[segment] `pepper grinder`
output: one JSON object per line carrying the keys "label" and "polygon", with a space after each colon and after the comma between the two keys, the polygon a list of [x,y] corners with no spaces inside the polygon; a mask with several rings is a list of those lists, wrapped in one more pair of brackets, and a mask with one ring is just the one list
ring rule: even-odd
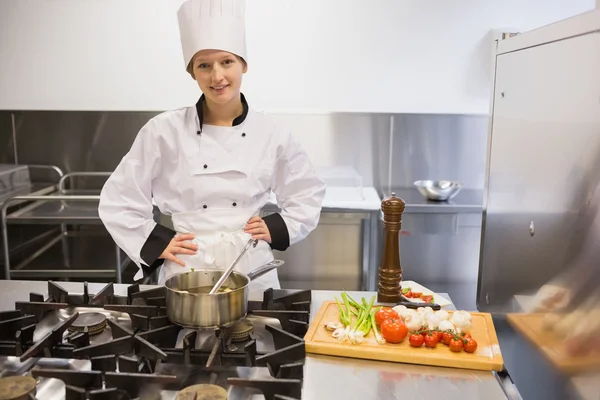
{"label": "pepper grinder", "polygon": [[379,269],[378,284],[378,292],[377,301],[380,303],[398,303],[401,299],[402,268],[400,263],[399,242],[399,233],[401,229],[402,217],[405,207],[405,203],[402,199],[397,197],[392,192],[391,196],[383,200],[381,204],[382,206],[384,226],[384,245],[382,262]]}

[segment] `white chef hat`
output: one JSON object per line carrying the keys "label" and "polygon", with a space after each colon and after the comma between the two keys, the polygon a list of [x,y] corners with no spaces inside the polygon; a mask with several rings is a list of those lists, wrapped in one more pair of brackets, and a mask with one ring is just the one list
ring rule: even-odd
{"label": "white chef hat", "polygon": [[186,0],[178,10],[178,22],[185,66],[186,70],[194,55],[199,51],[207,49],[222,50],[235,54],[247,61],[246,54],[245,23],[245,0]]}

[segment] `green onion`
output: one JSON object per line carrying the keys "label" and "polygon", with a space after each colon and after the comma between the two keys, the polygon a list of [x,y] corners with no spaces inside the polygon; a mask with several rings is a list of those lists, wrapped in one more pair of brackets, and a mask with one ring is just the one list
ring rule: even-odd
{"label": "green onion", "polygon": [[352,298],[350,295],[346,294],[347,297],[350,304],[351,305],[358,310],[361,308],[360,304],[353,299]]}
{"label": "green onion", "polygon": [[[334,297],[339,307],[340,321],[346,326],[350,325],[351,319],[351,317],[346,310],[344,310],[337,297]],[[343,293],[342,296],[343,298]]]}
{"label": "green onion", "polygon": [[362,342],[367,335],[371,332],[371,328],[375,332],[375,336],[378,342],[382,343],[382,337],[375,323],[375,314],[378,310],[372,310],[377,296],[373,296],[368,300],[362,296],[359,303],[344,291],[341,291],[342,302],[335,296],[335,300],[339,308],[340,320],[345,327],[344,332],[334,332],[334,337],[341,341],[349,341],[354,344],[358,344]]}
{"label": "green onion", "polygon": [[376,311],[370,314],[370,316],[371,326],[374,332],[376,339],[377,342],[381,344],[385,343],[384,339],[377,328],[375,315]]}

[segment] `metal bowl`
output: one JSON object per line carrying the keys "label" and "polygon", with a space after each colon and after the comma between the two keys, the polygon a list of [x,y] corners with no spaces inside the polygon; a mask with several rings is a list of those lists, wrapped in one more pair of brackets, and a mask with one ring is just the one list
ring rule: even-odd
{"label": "metal bowl", "polygon": [[414,181],[414,184],[422,195],[429,200],[436,201],[448,201],[457,195],[463,187],[461,182],[441,180],[440,181],[424,180]]}

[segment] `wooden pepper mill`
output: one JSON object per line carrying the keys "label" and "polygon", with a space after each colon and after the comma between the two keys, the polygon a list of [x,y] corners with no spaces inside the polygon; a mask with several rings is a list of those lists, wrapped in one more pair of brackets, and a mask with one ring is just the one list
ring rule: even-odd
{"label": "wooden pepper mill", "polygon": [[392,192],[391,196],[383,200],[381,204],[382,206],[384,225],[384,245],[382,261],[379,271],[378,282],[378,291],[377,302],[384,303],[398,303],[401,299],[402,268],[400,263],[399,240],[399,233],[401,229],[402,217],[405,207],[405,203],[402,199],[397,197]]}

